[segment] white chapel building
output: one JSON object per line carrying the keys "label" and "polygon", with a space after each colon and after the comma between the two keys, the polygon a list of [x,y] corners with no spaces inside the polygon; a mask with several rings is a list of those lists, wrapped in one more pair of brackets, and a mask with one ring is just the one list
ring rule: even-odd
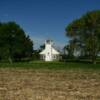
{"label": "white chapel building", "polygon": [[40,56],[42,60],[47,61],[55,61],[56,59],[56,61],[60,59],[60,52],[57,51],[53,46],[53,42],[50,40],[46,40],[45,43],[45,49],[44,50],[40,52]]}

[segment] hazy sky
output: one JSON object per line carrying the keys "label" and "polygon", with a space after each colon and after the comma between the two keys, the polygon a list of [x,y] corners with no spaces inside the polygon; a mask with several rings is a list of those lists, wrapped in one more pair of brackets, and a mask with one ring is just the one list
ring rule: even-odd
{"label": "hazy sky", "polygon": [[5,21],[15,21],[19,24],[20,24],[23,29],[24,29],[26,33],[30,35],[31,39],[34,41],[35,45],[35,47],[38,47],[41,43],[42,45],[44,41],[49,38],[53,40],[56,44],[56,45],[60,47],[64,46],[67,42],[68,40],[66,36],[65,35],[65,28],[69,23],[75,19],[80,17],[82,15],[88,11],[97,10],[95,9],[100,9],[100,0],[2,0],[2,1],[0,0],[0,21],[4,22]]}

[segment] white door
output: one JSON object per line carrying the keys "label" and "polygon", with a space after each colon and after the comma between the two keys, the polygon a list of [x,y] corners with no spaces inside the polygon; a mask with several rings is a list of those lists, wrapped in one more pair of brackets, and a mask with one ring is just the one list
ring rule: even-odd
{"label": "white door", "polygon": [[44,60],[48,61],[51,61],[51,58],[50,53],[47,53],[46,55],[46,59]]}

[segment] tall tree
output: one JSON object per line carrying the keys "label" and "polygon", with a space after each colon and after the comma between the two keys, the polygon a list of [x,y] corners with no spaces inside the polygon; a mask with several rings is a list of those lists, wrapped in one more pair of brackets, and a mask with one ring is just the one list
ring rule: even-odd
{"label": "tall tree", "polygon": [[13,60],[17,58],[21,58],[26,56],[28,57],[31,53],[32,55],[33,45],[33,44],[29,37],[26,36],[24,31],[19,25],[14,22],[10,22],[6,23],[2,23],[0,27],[0,55],[2,59],[8,59],[8,60],[11,64]]}
{"label": "tall tree", "polygon": [[82,44],[80,45],[83,46],[85,51],[87,52],[93,63],[95,63],[97,55],[100,50],[100,10],[98,10],[96,11],[88,12],[80,18],[75,20],[66,27],[66,35],[69,36],[73,41],[73,39],[77,39],[78,44]]}

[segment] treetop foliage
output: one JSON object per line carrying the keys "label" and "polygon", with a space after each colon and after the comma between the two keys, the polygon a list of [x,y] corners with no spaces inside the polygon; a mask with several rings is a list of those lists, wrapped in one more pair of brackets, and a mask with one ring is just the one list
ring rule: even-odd
{"label": "treetop foliage", "polygon": [[8,59],[8,61],[12,62],[13,60],[20,59],[26,57],[30,57],[33,51],[33,43],[28,35],[27,37],[24,31],[19,25],[14,22],[8,22],[6,23],[0,23],[0,58],[3,59]]}
{"label": "treetop foliage", "polygon": [[83,47],[86,54],[87,51],[87,53],[90,57],[91,59],[92,57],[92,60],[96,58],[97,55],[100,51],[100,10],[96,10],[96,11],[87,12],[87,13],[80,17],[80,18],[73,21],[66,27],[65,32],[66,30],[66,34],[73,42],[76,38],[77,42],[75,43],[79,42],[77,43],[82,45],[81,46],[83,45],[85,47]]}

